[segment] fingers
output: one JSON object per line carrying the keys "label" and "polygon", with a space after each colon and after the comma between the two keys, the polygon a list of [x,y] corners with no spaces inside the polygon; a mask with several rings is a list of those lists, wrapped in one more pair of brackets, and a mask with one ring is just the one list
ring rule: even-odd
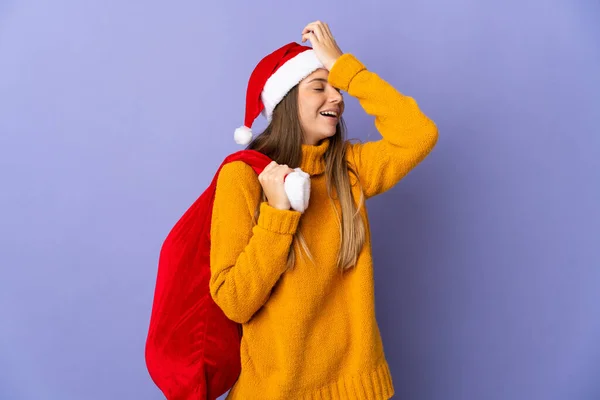
{"label": "fingers", "polygon": [[273,169],[273,175],[278,176],[282,176],[287,173],[291,169],[287,166],[289,165],[281,164],[283,165],[278,165],[277,167]]}
{"label": "fingers", "polygon": [[330,38],[333,38],[333,36],[329,27],[327,23],[325,23],[323,24],[325,32]]}
{"label": "fingers", "polygon": [[[329,34],[324,25],[321,21],[316,21],[311,23],[310,23],[303,29],[302,33],[303,41],[305,40],[305,34],[312,32],[317,40],[321,41],[325,39],[326,35],[330,35]],[[307,37],[310,39],[310,36]]]}
{"label": "fingers", "polygon": [[294,171],[294,170],[287,165],[281,165],[278,170],[277,173],[278,178],[281,178],[282,180],[290,173]]}
{"label": "fingers", "polygon": [[313,30],[313,31],[316,35],[316,36],[319,41],[323,41],[325,38],[325,34],[323,28],[321,24],[315,24]]}
{"label": "fingers", "polygon": [[283,182],[286,180],[285,179],[289,173],[293,172],[293,170],[286,165],[282,165],[280,169],[277,172],[277,178],[276,178],[278,182]]}
{"label": "fingers", "polygon": [[273,161],[267,165],[263,170],[263,171],[259,176],[260,179],[268,180],[273,179],[280,181],[288,174],[295,171],[287,165],[284,164],[282,165],[277,164],[275,161]]}
{"label": "fingers", "polygon": [[272,170],[277,166],[277,164],[274,160],[267,165],[259,175],[258,178],[261,182],[265,180],[272,174]]}
{"label": "fingers", "polygon": [[277,165],[278,164],[274,161],[272,161],[264,168],[263,172],[271,169]]}
{"label": "fingers", "polygon": [[308,33],[309,32],[314,31],[314,26],[320,21],[317,21],[310,23],[306,25],[302,32],[302,34]]}
{"label": "fingers", "polygon": [[303,34],[302,35],[302,42],[303,44],[306,40],[310,40],[311,43],[314,47],[314,45],[319,43],[318,39],[315,33],[311,31],[308,32]]}

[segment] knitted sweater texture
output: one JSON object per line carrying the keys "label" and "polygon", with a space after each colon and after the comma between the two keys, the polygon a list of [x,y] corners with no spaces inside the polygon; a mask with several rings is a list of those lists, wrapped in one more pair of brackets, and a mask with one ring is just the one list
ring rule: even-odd
{"label": "knitted sweater texture", "polygon": [[[370,233],[366,206],[361,211],[367,230],[366,242],[354,267],[342,273],[335,263],[340,246],[339,225],[335,210],[341,211],[337,200],[332,204],[327,194],[324,155],[331,143],[326,139],[316,145],[303,145],[301,169],[311,175],[310,205],[305,212],[275,209],[266,202],[259,204],[262,189],[255,172],[243,162],[236,161],[224,166],[218,178],[211,225],[211,296],[229,318],[242,324],[243,332],[240,352],[242,372],[227,398],[248,400],[311,399],[379,400],[392,398],[394,389],[375,314],[373,270]],[[328,83],[356,98],[367,114],[375,117],[375,126],[382,137],[378,140],[362,143],[347,143],[346,158],[359,174],[360,186],[350,173],[354,200],[359,200],[361,187],[367,199],[390,189],[413,168],[424,159],[436,144],[438,136],[436,125],[419,108],[413,98],[403,95],[376,74],[370,71],[352,54],[346,53],[337,60],[329,74]],[[292,270],[285,267],[296,230],[301,231],[315,260],[316,266],[296,248],[296,262]],[[258,220],[252,219],[257,205],[261,208]]]}

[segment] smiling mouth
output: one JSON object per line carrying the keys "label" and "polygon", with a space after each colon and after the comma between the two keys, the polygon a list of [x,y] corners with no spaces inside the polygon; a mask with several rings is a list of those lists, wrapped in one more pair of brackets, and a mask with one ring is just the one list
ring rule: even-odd
{"label": "smiling mouth", "polygon": [[333,119],[337,120],[338,118],[336,113],[332,112],[322,112],[319,114],[325,117],[331,119]]}

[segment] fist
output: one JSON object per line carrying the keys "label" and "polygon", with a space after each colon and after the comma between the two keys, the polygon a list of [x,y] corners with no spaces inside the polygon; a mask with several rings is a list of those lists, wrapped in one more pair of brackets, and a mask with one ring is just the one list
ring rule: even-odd
{"label": "fist", "polygon": [[280,165],[273,161],[265,167],[265,169],[259,174],[258,179],[268,200],[269,205],[275,208],[283,210],[290,210],[291,205],[285,190],[284,184],[286,175],[294,171],[286,165]]}

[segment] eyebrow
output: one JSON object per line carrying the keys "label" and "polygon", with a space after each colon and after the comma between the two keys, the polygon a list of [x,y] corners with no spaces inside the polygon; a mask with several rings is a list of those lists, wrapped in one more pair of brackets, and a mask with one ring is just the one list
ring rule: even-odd
{"label": "eyebrow", "polygon": [[328,80],[324,78],[315,78],[311,80],[307,83],[311,83],[317,81],[321,81],[327,83],[328,83]]}

